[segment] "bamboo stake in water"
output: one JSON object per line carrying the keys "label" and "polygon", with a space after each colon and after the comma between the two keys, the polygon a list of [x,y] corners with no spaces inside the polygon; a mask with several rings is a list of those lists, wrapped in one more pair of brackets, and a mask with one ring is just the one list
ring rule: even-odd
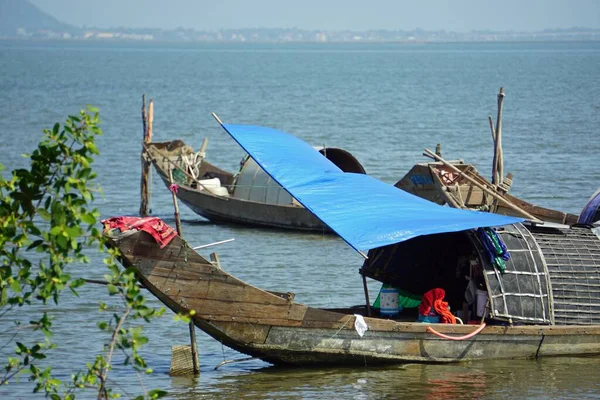
{"label": "bamboo stake in water", "polygon": [[145,144],[150,142],[148,134],[148,117],[146,111],[146,102],[145,95],[143,95],[142,100],[143,101],[142,108],[143,137],[143,144],[141,156],[141,161],[142,165],[140,193],[141,199],[139,213],[143,217],[149,215],[149,187],[150,165],[145,148]]}
{"label": "bamboo stake in water", "polygon": [[502,131],[502,108],[504,96],[504,92],[503,87],[501,87],[498,96],[498,110],[495,131],[493,134],[495,137],[494,150],[492,183],[496,185],[501,184],[503,179],[503,165],[502,142],[501,129]]}
{"label": "bamboo stake in water", "polygon": [[169,169],[169,178],[170,186],[171,184],[170,190],[172,194],[172,198],[174,206],[174,214],[176,225],[176,229],[179,236],[183,239],[181,225],[180,217],[177,199],[176,194],[176,190],[173,185],[174,185],[173,175],[172,173],[172,169]]}
{"label": "bamboo stake in water", "polygon": [[[199,374],[198,356],[196,340],[195,333],[195,328],[192,319],[189,324],[189,328],[191,347],[192,353],[193,369],[195,375]],[[172,169],[169,169],[169,177],[171,188],[171,190],[175,212],[176,227],[179,237],[183,239],[181,225],[180,217],[177,199],[175,192],[174,183],[172,172]]]}

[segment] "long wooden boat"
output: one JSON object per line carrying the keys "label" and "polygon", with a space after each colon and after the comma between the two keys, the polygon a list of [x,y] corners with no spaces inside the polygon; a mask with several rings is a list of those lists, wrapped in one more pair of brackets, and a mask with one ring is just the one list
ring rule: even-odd
{"label": "long wooden boat", "polygon": [[[271,176],[366,259],[359,271],[365,286],[365,302],[361,305],[342,305],[335,309],[317,308],[295,302],[293,293],[262,290],[238,279],[196,253],[178,235],[165,244],[165,225],[159,220],[126,222],[121,218],[104,222],[108,245],[119,249],[124,266],[133,268],[141,281],[156,297],[175,312],[188,313],[193,310],[193,321],[196,326],[229,347],[274,364],[315,365],[339,364],[434,363],[489,359],[600,354],[600,228],[524,222],[519,218],[440,206],[400,190],[366,175],[344,173],[303,142],[290,135],[272,129],[228,124],[222,126],[256,161]],[[401,297],[393,292],[423,295],[423,305],[432,289],[445,292],[446,314],[460,315],[465,322],[476,319],[478,325],[434,323],[420,317],[423,311],[406,307],[400,313],[398,306],[391,314],[382,292],[379,304],[369,301],[366,279],[374,279],[393,289],[390,304]],[[456,317],[442,314],[451,322],[457,321]],[[285,153],[292,148],[295,157]]]}
{"label": "long wooden boat", "polygon": [[[398,188],[441,205],[492,212],[504,215],[527,217],[526,213],[542,221],[571,225],[577,223],[578,219],[576,215],[535,205],[505,192],[511,187],[506,185],[504,189],[495,187],[487,179],[482,176],[472,164],[468,164],[461,160],[450,161],[451,167],[441,162],[418,163],[401,179],[394,185]],[[494,192],[504,198],[509,202],[525,212],[518,211],[497,200],[490,192]],[[482,187],[489,188],[486,192]]]}
{"label": "long wooden boat", "polygon": [[[194,309],[193,323],[199,328],[228,347],[270,363],[283,365],[372,364],[418,362],[452,362],[500,358],[532,358],[548,356],[585,355],[600,354],[600,302],[598,292],[600,281],[600,240],[587,228],[552,229],[515,224],[500,232],[513,256],[502,276],[485,256],[481,244],[472,232],[449,233],[422,237],[371,251],[360,274],[417,293],[436,286],[445,288],[451,309],[462,309],[461,297],[467,281],[456,277],[456,267],[461,265],[461,260],[475,261],[481,264],[490,302],[486,326],[476,335],[463,340],[451,340],[439,336],[464,337],[481,328],[477,326],[419,323],[416,310],[406,310],[394,318],[383,316],[373,307],[370,316],[366,305],[322,309],[296,303],[292,292],[276,293],[255,287],[236,278],[196,253],[178,236],[162,249],[150,234],[139,230],[108,230],[109,244],[121,250],[123,266],[135,268],[141,283],[162,302],[176,313],[187,314]],[[368,328],[361,338],[355,327],[359,314]],[[473,264],[466,263],[466,272]],[[433,253],[424,249],[441,250]]]}
{"label": "long wooden boat", "polygon": [[[235,174],[224,170],[208,162],[204,157],[203,152],[194,152],[192,148],[179,140],[145,144],[145,153],[151,161],[160,177],[168,188],[171,184],[169,170],[178,187],[176,195],[183,203],[200,216],[214,221],[311,231],[329,231],[323,223],[300,204],[257,165],[252,158],[246,157],[242,160],[240,170]],[[344,171],[364,174],[365,170],[360,163],[351,153],[339,148],[320,148],[319,152]]]}

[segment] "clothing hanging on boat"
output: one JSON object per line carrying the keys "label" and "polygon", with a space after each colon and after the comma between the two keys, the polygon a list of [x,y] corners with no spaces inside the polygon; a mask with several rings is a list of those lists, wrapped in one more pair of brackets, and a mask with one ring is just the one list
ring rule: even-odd
{"label": "clothing hanging on boat", "polygon": [[443,301],[445,294],[444,288],[434,288],[424,294],[419,309],[419,313],[424,316],[427,316],[431,313],[432,309],[438,314],[442,323],[456,324],[456,319],[449,309],[447,302]]}
{"label": "clothing hanging on boat", "polygon": [[510,260],[510,255],[503,241],[494,229],[490,228],[479,228],[477,231],[480,239],[486,250],[486,251],[490,258],[490,262],[497,267],[500,272],[504,273],[506,268],[505,261]]}

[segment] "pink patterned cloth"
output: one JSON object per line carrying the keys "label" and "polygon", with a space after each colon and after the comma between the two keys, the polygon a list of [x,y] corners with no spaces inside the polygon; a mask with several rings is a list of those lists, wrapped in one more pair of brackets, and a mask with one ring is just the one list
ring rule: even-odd
{"label": "pink patterned cloth", "polygon": [[117,228],[123,231],[135,229],[144,231],[152,235],[161,248],[164,248],[177,234],[174,228],[173,228],[157,217],[144,217],[146,218],[121,216],[122,217],[113,217],[102,221],[105,232],[108,230]]}

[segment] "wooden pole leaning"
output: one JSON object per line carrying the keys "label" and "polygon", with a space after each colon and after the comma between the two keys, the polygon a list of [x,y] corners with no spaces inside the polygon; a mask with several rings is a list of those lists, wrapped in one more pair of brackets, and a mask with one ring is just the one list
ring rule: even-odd
{"label": "wooden pole leaning", "polygon": [[[495,188],[499,188],[500,186],[498,183],[499,179],[498,178],[497,164],[496,153],[496,143],[497,137],[492,116],[488,116],[488,119],[492,136],[494,153],[492,167],[492,184],[495,185]],[[495,212],[497,211],[498,201],[494,199],[491,205],[490,211]]]}
{"label": "wooden pole leaning", "polygon": [[[510,208],[516,211],[525,217],[533,221],[540,222],[540,220],[519,207],[515,205],[506,199],[496,192],[490,189],[484,185],[469,176],[465,174],[463,177],[471,183],[481,189],[485,192],[504,204]],[[430,156],[441,162],[455,172],[461,173],[460,169],[459,169],[430,150],[425,148],[425,152]]]}
{"label": "wooden pole leaning", "polygon": [[495,142],[494,161],[496,173],[496,180],[495,184],[501,184],[503,180],[503,162],[502,139],[502,112],[503,108],[504,90],[501,86],[498,96],[498,108],[496,124],[495,133],[496,138]]}
{"label": "wooden pole leaning", "polygon": [[[195,332],[195,328],[194,324],[191,319],[189,323],[189,328],[191,347],[193,370],[194,375],[199,375],[199,368],[198,355]],[[183,239],[182,233],[180,216],[176,194],[176,190],[174,186],[174,182],[171,168],[169,168],[169,181],[170,181],[172,197],[175,211],[174,214],[176,222],[176,227],[178,235]]]}
{"label": "wooden pole leaning", "polygon": [[146,99],[144,94],[142,97],[142,110],[143,136],[141,159],[141,165],[142,169],[141,176],[140,191],[141,199],[139,213],[142,217],[149,215],[149,183],[151,167],[146,150],[145,144],[151,142],[151,138],[148,134],[148,117],[146,109]]}
{"label": "wooden pole leaning", "polygon": [[367,316],[370,317],[372,316],[372,312],[370,304],[369,294],[368,291],[368,287],[365,275],[362,275],[363,285],[365,297],[367,313]]}
{"label": "wooden pole leaning", "polygon": [[150,99],[150,100],[148,108],[148,119],[147,134],[148,142],[152,141],[153,132],[153,128],[154,110],[153,99]]}
{"label": "wooden pole leaning", "polygon": [[488,116],[488,118],[490,126],[492,138],[495,146],[496,136],[495,128],[494,125],[493,121],[492,116]]}
{"label": "wooden pole leaning", "polygon": [[221,125],[223,125],[222,121],[221,120],[216,113],[212,112],[211,114],[216,121]]}

